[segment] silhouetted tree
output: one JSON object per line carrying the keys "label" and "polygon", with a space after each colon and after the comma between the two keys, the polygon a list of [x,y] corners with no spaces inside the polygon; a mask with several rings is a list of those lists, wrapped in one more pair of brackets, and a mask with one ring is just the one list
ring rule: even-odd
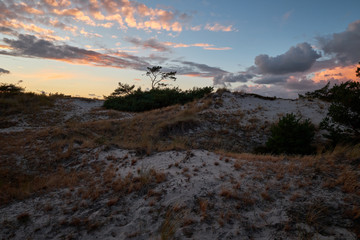
{"label": "silhouetted tree", "polygon": [[[340,85],[335,84],[332,88],[328,90],[330,98],[331,104],[326,118],[321,122],[320,127],[328,131],[327,137],[332,141],[333,146],[340,142],[355,142],[355,143],[360,141],[360,82],[352,81],[342,82]],[[360,68],[358,67],[356,71],[356,76],[360,78]]]}
{"label": "silhouetted tree", "polygon": [[24,88],[21,87],[16,85],[12,84],[1,83],[0,86],[0,93],[10,94],[14,94],[21,93],[24,91]]}
{"label": "silhouetted tree", "polygon": [[175,78],[176,72],[177,71],[169,72],[163,72],[161,71],[162,67],[160,66],[156,66],[152,67],[147,67],[148,71],[146,72],[146,76],[148,76],[150,78],[151,82],[151,89],[162,87],[166,87],[168,84],[163,83],[162,81],[168,79],[174,81],[176,81],[176,76]]}
{"label": "silhouetted tree", "polygon": [[112,97],[116,97],[121,96],[128,95],[134,92],[135,85],[124,84],[120,82],[118,83],[119,87],[114,90],[114,92],[109,96]]}

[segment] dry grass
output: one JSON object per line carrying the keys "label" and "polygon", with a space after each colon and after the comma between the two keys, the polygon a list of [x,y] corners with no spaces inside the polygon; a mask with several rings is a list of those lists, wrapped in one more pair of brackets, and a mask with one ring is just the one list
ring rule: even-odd
{"label": "dry grass", "polygon": [[234,189],[230,189],[223,187],[220,192],[220,196],[224,197],[228,199],[239,199],[239,195],[238,194]]}
{"label": "dry grass", "polygon": [[208,200],[204,199],[200,199],[198,200],[199,204],[200,212],[202,219],[205,219],[207,216],[208,204]]}
{"label": "dry grass", "polygon": [[31,93],[7,94],[0,93],[0,116],[7,116],[18,113],[23,113],[28,114],[40,112],[39,111],[44,108],[49,108],[53,106],[56,98],[63,97],[59,95],[48,96],[40,94]]}
{"label": "dry grass", "polygon": [[1,178],[0,191],[1,192],[0,199],[0,206],[7,203],[14,199],[18,199],[20,200],[28,197],[37,192],[50,191],[56,189],[76,186],[82,181],[86,181],[88,178],[88,174],[84,172],[69,171],[65,171],[63,168],[59,168],[58,170],[52,173],[41,175],[43,176],[32,175],[17,171],[9,171],[5,172],[3,168],[0,174]]}
{"label": "dry grass", "polygon": [[179,204],[175,204],[175,205],[169,207],[165,214],[164,219],[161,226],[159,230],[161,240],[164,240],[173,239],[174,236],[179,227],[183,225],[184,213],[183,206],[182,208]]}

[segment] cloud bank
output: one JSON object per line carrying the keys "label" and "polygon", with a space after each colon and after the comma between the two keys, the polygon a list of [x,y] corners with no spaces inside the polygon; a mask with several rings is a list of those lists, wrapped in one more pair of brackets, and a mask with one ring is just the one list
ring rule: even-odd
{"label": "cloud bank", "polygon": [[237,88],[242,90],[255,92],[267,95],[271,93],[279,96],[296,97],[298,93],[315,90],[323,86],[329,81],[333,84],[349,80],[356,80],[355,75],[356,64],[360,61],[360,52],[356,50],[360,48],[360,20],[348,24],[348,28],[343,32],[337,33],[327,36],[323,36],[315,38],[316,44],[316,51],[310,43],[304,42],[292,47],[284,53],[273,57],[266,54],[262,54],[255,57],[254,64],[245,71],[236,74],[228,73],[223,75],[215,76],[213,81],[215,85],[227,85],[230,83],[247,83]]}

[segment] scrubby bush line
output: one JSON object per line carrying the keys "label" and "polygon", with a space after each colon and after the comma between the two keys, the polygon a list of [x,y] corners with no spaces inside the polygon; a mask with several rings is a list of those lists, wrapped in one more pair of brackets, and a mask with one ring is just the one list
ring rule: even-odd
{"label": "scrubby bush line", "polygon": [[184,104],[203,97],[213,91],[213,87],[206,87],[202,88],[193,88],[192,90],[188,90],[184,91],[178,88],[166,88],[162,89],[158,88],[155,88],[148,91],[142,91],[140,88],[127,94],[122,96],[113,95],[113,94],[107,97],[104,103],[104,107],[109,109],[113,109],[121,111],[140,112],[169,106],[177,104]]}

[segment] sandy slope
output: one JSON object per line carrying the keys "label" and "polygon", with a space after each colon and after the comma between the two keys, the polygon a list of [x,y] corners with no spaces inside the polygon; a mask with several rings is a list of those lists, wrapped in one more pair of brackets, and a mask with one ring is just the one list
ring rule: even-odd
{"label": "sandy slope", "polygon": [[8,121],[12,122],[12,126],[5,128],[0,128],[0,133],[18,132],[20,131],[45,128],[45,127],[60,126],[70,122],[86,122],[107,119],[122,119],[131,117],[135,114],[127,113],[122,113],[110,110],[106,110],[102,108],[103,100],[88,99],[80,98],[61,98],[56,100],[55,105],[49,109],[45,109],[42,111],[34,113],[31,116],[20,114],[9,116]]}
{"label": "sandy slope", "polygon": [[[274,161],[263,159],[257,160],[237,159],[199,150],[187,152],[163,152],[148,157],[140,158],[133,153],[118,149],[96,149],[81,157],[89,160],[88,164],[98,163],[104,167],[102,174],[93,173],[95,185],[81,186],[60,190],[21,201],[14,202],[1,208],[0,220],[3,224],[0,234],[1,238],[27,239],[64,239],[73,237],[79,239],[158,239],[162,236],[166,239],[172,236],[177,239],[298,239],[299,235],[310,236],[314,239],[356,239],[355,235],[347,229],[352,225],[351,221],[341,217],[346,205],[343,199],[347,195],[338,190],[322,188],[322,177],[315,176],[312,170],[303,167],[301,162],[291,161],[286,159]],[[130,193],[126,190],[115,190],[111,183],[104,184],[105,173],[108,166],[115,171],[113,181],[119,181],[130,173],[142,176],[148,174],[150,169],[166,174],[166,179],[159,183],[147,183],[141,188]],[[101,194],[95,199],[82,194],[84,188],[89,188],[93,191],[102,190]],[[23,222],[16,219],[23,213],[29,214],[29,219]],[[78,169],[86,167],[80,164],[72,167]],[[113,205],[109,205],[109,201],[116,200]]]}
{"label": "sandy slope", "polygon": [[[61,186],[50,191],[45,190],[22,200],[15,200],[0,207],[0,239],[7,239],[357,239],[354,231],[355,221],[346,212],[358,207],[354,202],[360,199],[356,192],[347,192],[339,185],[329,184],[336,181],[338,163],[312,157],[302,158],[259,156],[247,154],[221,154],[203,150],[171,151],[156,153],[149,156],[142,155],[133,150],[120,149],[115,146],[102,146],[94,148],[77,148],[70,157],[60,164],[65,169],[61,170],[59,184],[50,175],[47,180]],[[286,100],[282,99],[268,100],[252,96],[226,93],[213,95],[213,104],[199,113],[202,124],[186,133],[189,137],[198,136],[205,131],[215,131],[224,127],[229,128],[232,119],[236,119],[237,131],[246,131],[245,127],[256,124],[255,128],[248,128],[252,135],[250,143],[260,143],[266,140],[267,135],[260,131],[262,126],[266,129],[282,115],[293,112],[305,118],[309,118],[317,125],[326,114],[328,104],[321,102],[305,100]],[[131,118],[133,114],[123,113],[110,113],[106,110],[99,109],[101,102],[76,99],[63,102],[58,106],[71,106],[64,109],[57,126],[70,121],[90,121],[113,118]],[[359,167],[351,168],[351,173],[359,174]]]}

